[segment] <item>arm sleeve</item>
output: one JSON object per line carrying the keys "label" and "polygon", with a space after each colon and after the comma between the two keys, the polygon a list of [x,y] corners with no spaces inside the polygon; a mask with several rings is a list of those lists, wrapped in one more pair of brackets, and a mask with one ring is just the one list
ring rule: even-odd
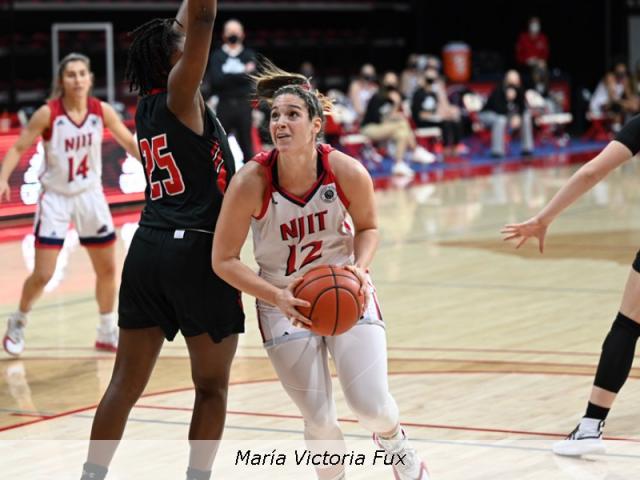
{"label": "arm sleeve", "polygon": [[637,154],[640,150],[640,115],[637,115],[628,122],[616,136],[615,140],[623,144],[631,151],[633,155]]}

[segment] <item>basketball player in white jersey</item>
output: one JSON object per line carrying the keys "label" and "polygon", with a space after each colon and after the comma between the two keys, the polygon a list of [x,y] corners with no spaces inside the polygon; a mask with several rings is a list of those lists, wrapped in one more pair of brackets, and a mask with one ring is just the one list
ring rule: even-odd
{"label": "basketball player in white jersey", "polygon": [[[214,271],[228,283],[258,299],[259,325],[265,347],[283,386],[304,417],[305,437],[311,450],[322,453],[318,444],[330,445],[330,454],[345,450],[344,439],[337,420],[327,353],[333,357],[341,385],[350,408],[364,427],[372,432],[378,446],[404,460],[393,467],[396,480],[428,480],[426,467],[408,441],[400,425],[398,408],[388,389],[385,330],[375,293],[367,272],[378,243],[377,218],[371,177],[358,161],[328,146],[315,143],[323,127],[324,112],[331,105],[311,89],[305,76],[287,73],[269,64],[256,80],[258,98],[271,102],[270,132],[275,149],[257,156],[236,174],[225,196],[214,239],[212,258]],[[345,264],[360,280],[367,298],[364,315],[352,329],[339,336],[321,337],[308,330],[309,321],[296,310],[295,306],[308,306],[307,302],[294,298],[293,291],[305,272],[319,264]],[[240,260],[240,251],[250,227],[253,234],[254,254],[261,271],[257,274]],[[338,465],[315,469],[319,479],[344,479],[344,466]]]}
{"label": "basketball player in white jersey", "polygon": [[96,294],[100,317],[95,347],[100,350],[115,351],[117,344],[117,329],[114,308],[116,288],[115,273],[114,226],[101,184],[101,151],[104,126],[109,129],[118,143],[130,154],[139,159],[137,146],[133,136],[110,105],[90,96],[93,81],[89,57],[72,52],[60,62],[49,101],[37,110],[15,144],[7,152],[0,170],[0,201],[10,196],[9,178],[23,154],[40,135],[43,139],[45,158],[40,178],[42,187],[35,217],[36,254],[34,270],[24,283],[18,310],[9,316],[7,332],[3,340],[4,350],[11,355],[20,355],[24,348],[24,333],[28,313],[55,271],[56,262],[70,223],[74,223],[82,245],[86,246],[96,275]]}

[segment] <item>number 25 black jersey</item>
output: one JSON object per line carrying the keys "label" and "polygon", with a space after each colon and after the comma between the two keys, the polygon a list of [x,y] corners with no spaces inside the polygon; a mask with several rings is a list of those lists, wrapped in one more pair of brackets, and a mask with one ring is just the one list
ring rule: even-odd
{"label": "number 25 black jersey", "polygon": [[136,115],[136,128],[139,146],[146,173],[145,205],[140,220],[141,226],[165,229],[197,229],[213,231],[219,214],[224,192],[235,170],[234,160],[228,144],[225,131],[211,110],[206,107],[203,134],[199,135],[183,124],[167,107],[167,91],[160,91],[143,97],[139,103]]}

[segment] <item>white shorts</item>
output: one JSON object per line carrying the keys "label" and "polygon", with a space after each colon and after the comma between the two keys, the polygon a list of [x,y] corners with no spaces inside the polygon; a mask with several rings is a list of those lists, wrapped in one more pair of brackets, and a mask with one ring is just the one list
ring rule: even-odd
{"label": "white shorts", "polygon": [[107,201],[101,188],[91,189],[75,195],[65,195],[50,191],[43,191],[39,199],[35,219],[35,226],[36,248],[62,248],[70,224],[72,221],[79,235],[80,244],[88,247],[109,245],[115,241],[115,230]]}
{"label": "white shorts", "polygon": [[[276,307],[266,304],[263,302],[257,302],[257,312],[259,327],[263,342],[264,348],[270,348],[288,341],[316,336],[316,334],[306,329],[298,327],[294,327],[289,319]],[[368,324],[374,324],[379,325],[384,328],[384,324],[381,312],[375,291],[375,287],[370,282],[370,301],[364,314],[357,323],[357,325]]]}

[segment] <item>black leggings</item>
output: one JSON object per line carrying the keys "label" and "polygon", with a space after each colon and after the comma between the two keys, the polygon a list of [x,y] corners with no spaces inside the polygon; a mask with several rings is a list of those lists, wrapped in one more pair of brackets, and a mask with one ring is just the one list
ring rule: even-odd
{"label": "black leggings", "polygon": [[252,121],[252,109],[248,100],[244,99],[227,98],[221,97],[216,109],[216,113],[225,130],[229,133],[234,133],[244,156],[244,162],[248,162],[254,155],[253,146],[251,135]]}

